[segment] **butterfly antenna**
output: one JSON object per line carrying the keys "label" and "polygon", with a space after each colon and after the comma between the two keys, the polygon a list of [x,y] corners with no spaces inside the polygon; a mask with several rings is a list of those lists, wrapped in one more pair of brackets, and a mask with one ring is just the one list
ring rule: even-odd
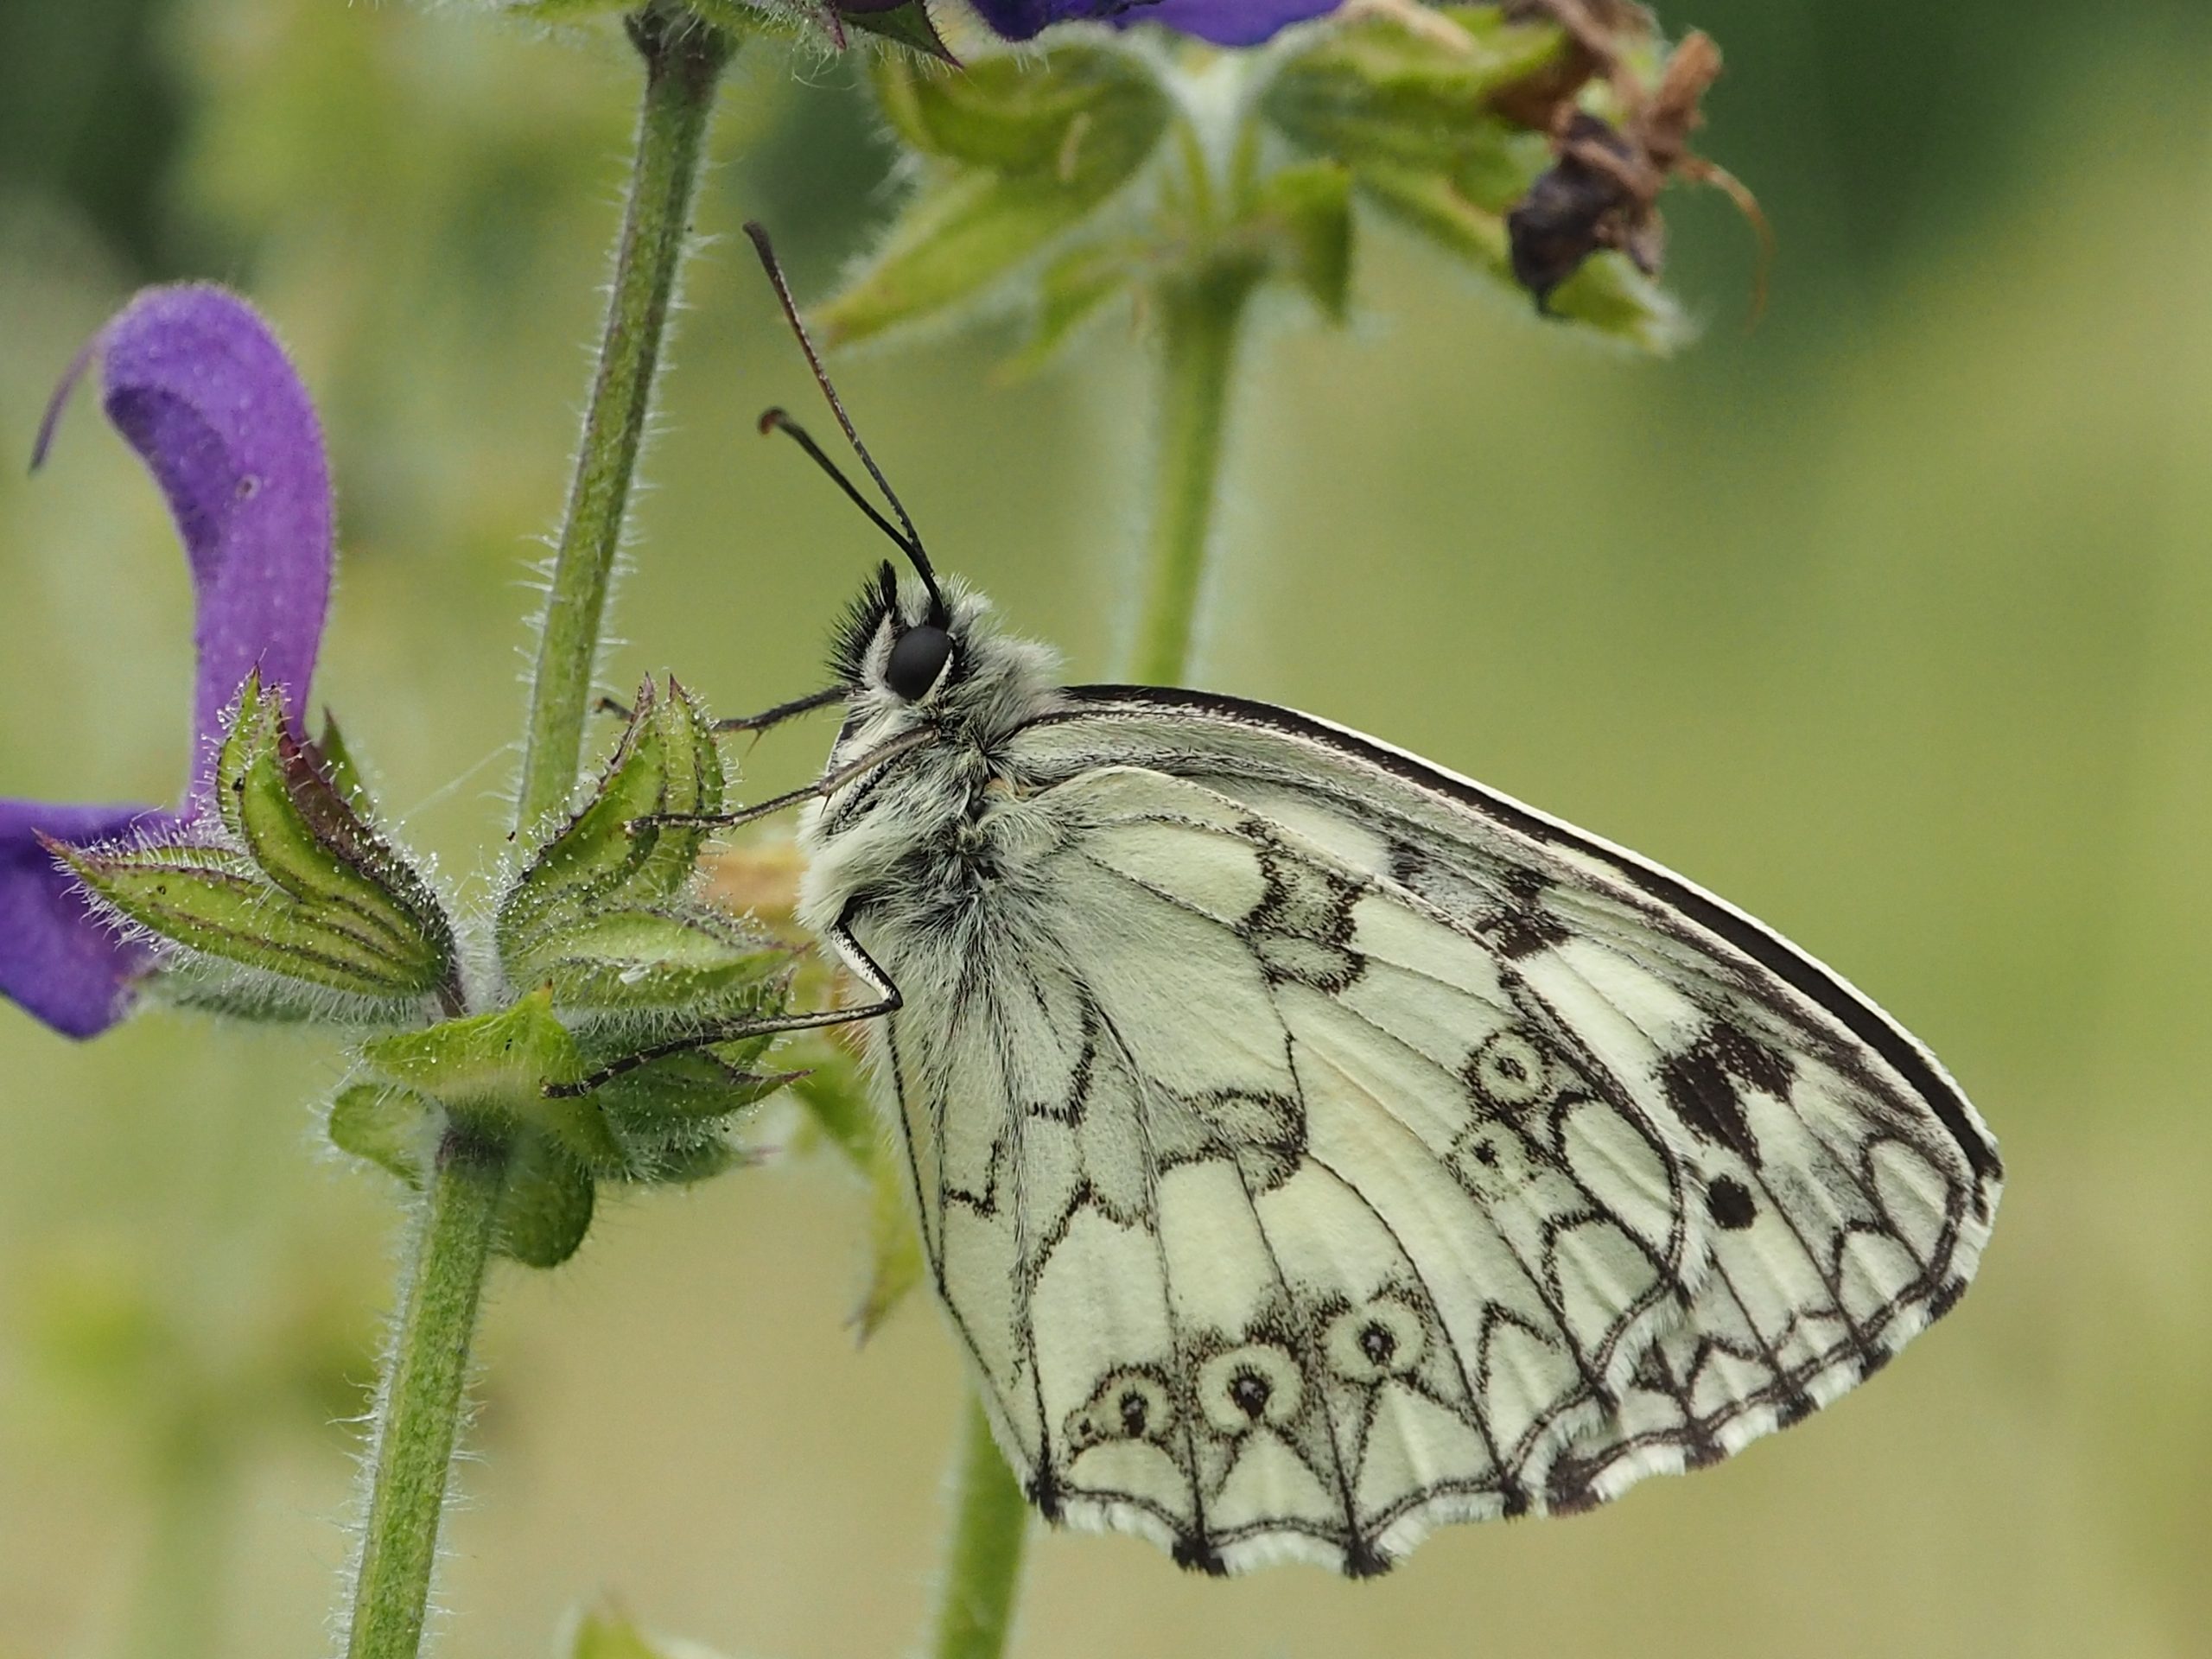
{"label": "butterfly antenna", "polygon": [[823,473],[835,481],[849,499],[911,559],[915,554],[917,546],[880,511],[823,450],[814,439],[780,407],[772,407],[762,413],[757,426],[764,435],[779,430],[794,441]]}
{"label": "butterfly antenna", "polygon": [[753,244],[786,318],[798,340],[819,387],[856,454],[889,504],[905,533],[899,536],[798,427],[785,417],[772,423],[763,416],[763,431],[779,426],[791,435],[893,537],[920,576],[936,609],[940,614],[947,609],[931,565],[912,520],[859,435],[836,391],[803,321],[766,229],[759,221],[747,221],[742,228]]}

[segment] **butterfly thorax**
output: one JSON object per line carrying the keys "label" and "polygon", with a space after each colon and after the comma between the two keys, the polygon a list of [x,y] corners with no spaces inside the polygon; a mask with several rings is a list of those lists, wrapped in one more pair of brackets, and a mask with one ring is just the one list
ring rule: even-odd
{"label": "butterfly thorax", "polygon": [[918,700],[900,696],[886,679],[890,653],[903,632],[929,624],[931,598],[917,583],[895,594],[874,587],[864,594],[840,632],[832,663],[849,689],[847,716],[828,760],[829,773],[912,743],[880,766],[865,769],[810,808],[799,825],[799,842],[809,860],[800,901],[800,918],[811,928],[826,929],[861,902],[931,908],[970,898],[1005,874],[1009,847],[1020,841],[1018,805],[1032,786],[1008,754],[1008,740],[1024,726],[1062,704],[1057,655],[1048,648],[1002,632],[987,600],[955,582],[945,588],[953,652],[938,682]]}

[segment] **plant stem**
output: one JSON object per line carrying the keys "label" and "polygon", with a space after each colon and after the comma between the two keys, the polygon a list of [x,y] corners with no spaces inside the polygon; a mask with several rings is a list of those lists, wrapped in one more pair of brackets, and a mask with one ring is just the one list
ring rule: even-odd
{"label": "plant stem", "polygon": [[935,1659],[997,1659],[1005,1651],[1029,1518],[1027,1504],[993,1437],[981,1404],[971,1391],[966,1402],[954,1497],[956,1520],[951,1556],[946,1567],[933,1650]]}
{"label": "plant stem", "polygon": [[1260,273],[1245,261],[1225,257],[1160,287],[1162,345],[1158,458],[1148,556],[1131,677],[1140,683],[1179,684],[1189,673],[1194,626],[1216,512],[1228,413],[1243,321]]}
{"label": "plant stem", "polygon": [[525,834],[565,804],[575,781],[605,609],[680,268],[716,84],[735,47],[734,38],[664,0],[653,0],[628,18],[629,34],[645,62],[646,79],[630,187],[600,357],[540,630],[518,803],[518,825]]}
{"label": "plant stem", "polygon": [[377,1407],[372,1485],[346,1647],[347,1659],[414,1659],[420,1647],[447,1487],[464,1396],[469,1356],[493,1237],[493,1222],[509,1158],[506,1147],[448,1130],[420,1206],[400,1313]]}

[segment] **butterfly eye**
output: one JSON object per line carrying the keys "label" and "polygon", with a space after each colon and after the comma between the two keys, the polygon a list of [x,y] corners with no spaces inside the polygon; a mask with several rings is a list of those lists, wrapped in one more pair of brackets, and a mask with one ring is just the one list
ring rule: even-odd
{"label": "butterfly eye", "polygon": [[1198,1379],[1198,1401],[1211,1425],[1225,1434],[1239,1434],[1262,1421],[1277,1427],[1289,1424],[1298,1416],[1303,1396],[1303,1380],[1294,1360],[1280,1349],[1253,1344],[1217,1356],[1204,1365]]}
{"label": "butterfly eye", "polygon": [[1418,1314],[1398,1300],[1380,1299],[1340,1314],[1330,1325],[1324,1343],[1331,1363],[1338,1374],[1356,1382],[1371,1382],[1411,1371],[1418,1365],[1426,1346],[1426,1332]]}
{"label": "butterfly eye", "polygon": [[898,637],[892,646],[886,669],[886,680],[891,690],[906,702],[919,702],[935,685],[954,652],[952,637],[945,629],[926,624],[911,628]]}

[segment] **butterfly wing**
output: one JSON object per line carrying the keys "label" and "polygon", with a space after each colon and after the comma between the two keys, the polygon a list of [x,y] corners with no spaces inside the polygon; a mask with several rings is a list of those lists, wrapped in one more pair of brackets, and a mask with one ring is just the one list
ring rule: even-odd
{"label": "butterfly wing", "polygon": [[1152,1535],[1187,1564],[1228,1571],[1288,1555],[1378,1571],[1442,1521],[1586,1507],[1649,1474],[1719,1457],[1848,1389],[1950,1303],[1974,1268],[1997,1195],[1996,1153],[1970,1109],[1917,1045],[1816,963],[1677,879],[1407,757],[1277,709],[1172,693],[1095,691],[1020,733],[1008,760],[1030,790],[1007,825],[1024,878],[957,933],[888,962],[906,997],[883,1039],[938,1284],[974,1356],[1003,1442],[1048,1515]]}

